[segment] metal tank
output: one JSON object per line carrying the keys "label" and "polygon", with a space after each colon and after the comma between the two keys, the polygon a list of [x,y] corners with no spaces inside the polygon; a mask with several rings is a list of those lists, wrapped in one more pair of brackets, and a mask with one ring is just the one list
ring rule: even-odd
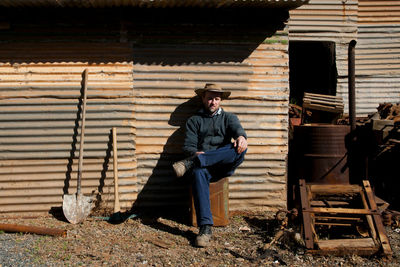
{"label": "metal tank", "polygon": [[347,165],[347,150],[345,146],[345,137],[350,131],[350,127],[346,125],[325,125],[320,124],[316,125],[307,125],[295,126],[294,131],[294,143],[293,150],[295,165],[295,169],[296,179],[304,179],[308,182],[322,184],[349,184],[349,171]]}

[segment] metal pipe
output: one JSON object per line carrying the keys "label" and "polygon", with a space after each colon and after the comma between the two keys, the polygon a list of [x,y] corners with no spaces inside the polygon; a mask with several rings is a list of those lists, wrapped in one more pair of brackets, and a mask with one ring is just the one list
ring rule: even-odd
{"label": "metal pipe", "polygon": [[356,127],[356,103],[355,96],[356,98],[355,87],[355,48],[357,41],[353,40],[349,43],[348,52],[348,87],[349,109],[349,118],[351,129],[351,131],[354,131]]}
{"label": "metal pipe", "polygon": [[0,224],[0,230],[7,232],[34,233],[32,234],[46,235],[57,236],[66,237],[67,235],[67,230],[56,229],[40,227],[32,226],[21,225],[11,224]]}

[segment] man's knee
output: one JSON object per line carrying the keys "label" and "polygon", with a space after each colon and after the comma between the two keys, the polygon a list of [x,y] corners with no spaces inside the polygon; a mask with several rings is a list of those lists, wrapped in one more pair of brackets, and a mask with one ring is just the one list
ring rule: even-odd
{"label": "man's knee", "polygon": [[244,160],[245,155],[247,151],[247,148],[246,150],[239,154],[237,154],[236,158],[236,162],[239,164],[241,164]]}
{"label": "man's knee", "polygon": [[198,182],[203,182],[203,181],[208,179],[207,170],[206,168],[196,167],[194,167],[192,171],[192,175],[195,183]]}

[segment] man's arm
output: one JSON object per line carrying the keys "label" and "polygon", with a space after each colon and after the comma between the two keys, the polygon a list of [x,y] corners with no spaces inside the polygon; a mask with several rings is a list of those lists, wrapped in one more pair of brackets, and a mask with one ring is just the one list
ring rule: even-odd
{"label": "man's arm", "polygon": [[248,142],[247,141],[247,137],[246,133],[241,124],[238,118],[235,114],[231,114],[230,118],[228,122],[229,124],[228,126],[233,134],[234,142],[234,146],[239,154],[243,152],[247,149]]}
{"label": "man's arm", "polygon": [[183,150],[186,156],[191,156],[195,155],[198,149],[198,130],[193,119],[190,118],[186,123],[186,129],[184,142],[183,146]]}

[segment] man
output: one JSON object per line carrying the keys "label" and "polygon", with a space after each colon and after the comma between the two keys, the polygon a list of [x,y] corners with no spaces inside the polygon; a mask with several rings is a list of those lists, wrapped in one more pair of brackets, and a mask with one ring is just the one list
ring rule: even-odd
{"label": "man", "polygon": [[174,163],[173,167],[178,177],[183,176],[186,172],[190,173],[193,178],[193,194],[196,211],[197,222],[200,228],[195,244],[199,247],[204,247],[209,245],[212,233],[211,227],[213,223],[210,205],[209,190],[209,184],[212,179],[214,181],[232,175],[237,167],[243,162],[245,154],[247,150],[247,136],[236,115],[224,111],[220,106],[221,101],[228,98],[231,93],[224,90],[216,84],[206,84],[204,88],[196,89],[195,93],[200,96],[204,107],[196,114],[189,118],[186,124],[186,134],[183,147],[185,153],[190,158]]}

